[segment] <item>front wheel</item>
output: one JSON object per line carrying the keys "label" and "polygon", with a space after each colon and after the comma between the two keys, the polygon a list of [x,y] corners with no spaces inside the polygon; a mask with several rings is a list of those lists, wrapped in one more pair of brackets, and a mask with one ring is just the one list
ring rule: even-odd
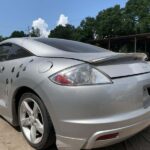
{"label": "front wheel", "polygon": [[56,141],[56,139],[54,129],[49,115],[43,103],[39,97],[32,93],[26,93],[24,94],[23,94],[20,100],[18,109],[19,123],[23,134],[26,139],[31,146],[38,150],[40,150],[48,148],[54,145]]}

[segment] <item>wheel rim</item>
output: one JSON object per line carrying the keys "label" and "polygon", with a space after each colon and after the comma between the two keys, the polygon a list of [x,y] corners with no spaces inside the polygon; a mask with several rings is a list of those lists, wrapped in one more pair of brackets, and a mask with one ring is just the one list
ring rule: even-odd
{"label": "wheel rim", "polygon": [[43,116],[40,109],[39,105],[36,103],[34,99],[30,98],[27,98],[23,100],[20,107],[20,122],[22,130],[26,138],[33,144],[38,144],[42,140],[44,132],[44,127]]}

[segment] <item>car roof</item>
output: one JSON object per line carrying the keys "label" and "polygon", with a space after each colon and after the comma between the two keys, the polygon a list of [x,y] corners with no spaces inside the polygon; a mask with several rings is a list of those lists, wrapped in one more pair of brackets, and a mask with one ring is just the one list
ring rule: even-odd
{"label": "car roof", "polygon": [[[56,49],[56,47],[45,44],[43,42],[39,42],[42,40],[47,38],[34,38],[28,37],[30,38],[16,38],[8,39],[0,43],[1,44],[9,43],[16,44],[26,49],[32,53],[33,54],[37,56],[46,57],[69,58],[76,59],[80,60],[87,61],[103,57],[109,57],[111,55],[115,55],[115,53],[110,51],[104,51],[100,53],[79,53],[81,54],[73,52],[65,51],[62,50],[57,47]],[[49,40],[57,41],[61,41],[65,42],[69,40],[67,40],[53,38]],[[71,41],[69,42],[73,42],[75,41]]]}

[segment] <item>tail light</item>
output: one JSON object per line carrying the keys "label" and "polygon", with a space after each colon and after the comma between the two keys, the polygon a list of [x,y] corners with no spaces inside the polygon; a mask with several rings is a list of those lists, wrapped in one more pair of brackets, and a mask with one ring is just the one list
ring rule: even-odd
{"label": "tail light", "polygon": [[111,79],[105,74],[100,71],[96,69],[92,66],[88,64],[83,64],[81,65],[75,66],[71,68],[66,69],[55,74],[50,77],[51,80],[56,83],[61,85],[70,86],[76,86],[87,85],[104,84],[112,83]]}

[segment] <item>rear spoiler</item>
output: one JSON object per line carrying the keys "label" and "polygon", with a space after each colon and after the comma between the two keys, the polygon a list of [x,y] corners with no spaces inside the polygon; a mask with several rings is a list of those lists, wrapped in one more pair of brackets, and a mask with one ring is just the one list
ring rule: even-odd
{"label": "rear spoiler", "polygon": [[92,64],[105,64],[103,63],[108,64],[106,63],[110,64],[116,62],[114,63],[119,62],[124,62],[133,61],[137,60],[144,61],[148,60],[148,58],[146,54],[144,53],[122,53],[120,54],[119,54],[109,57],[98,59],[96,59],[89,62]]}

